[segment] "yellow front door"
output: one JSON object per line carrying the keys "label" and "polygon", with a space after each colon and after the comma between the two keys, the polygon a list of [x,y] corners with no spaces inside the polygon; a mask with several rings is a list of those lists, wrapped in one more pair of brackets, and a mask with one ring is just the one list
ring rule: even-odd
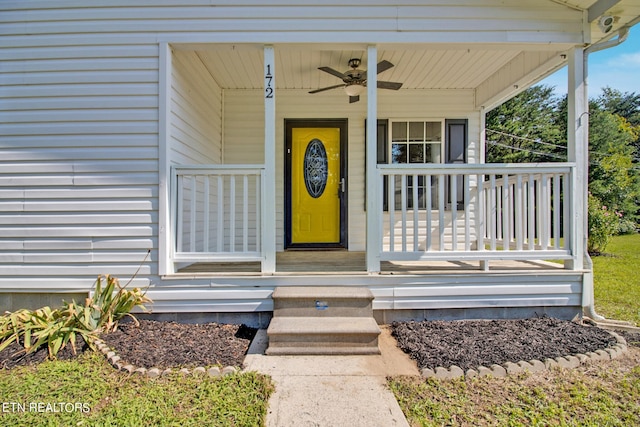
{"label": "yellow front door", "polygon": [[293,127],[291,135],[290,159],[291,163],[290,191],[291,197],[291,244],[338,244],[341,240],[341,193],[343,189],[341,185],[341,162],[340,155],[341,129],[337,127]]}

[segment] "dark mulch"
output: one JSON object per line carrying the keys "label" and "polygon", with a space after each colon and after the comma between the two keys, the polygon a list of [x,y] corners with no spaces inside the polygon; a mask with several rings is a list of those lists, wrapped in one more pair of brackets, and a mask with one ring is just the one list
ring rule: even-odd
{"label": "dark mulch", "polygon": [[[207,324],[184,324],[173,322],[161,322],[141,319],[137,327],[133,322],[121,323],[117,331],[100,336],[124,361],[138,367],[150,368],[155,367],[163,369],[170,368],[220,365],[225,366],[241,366],[249,345],[258,330],[242,325],[232,325],[211,323]],[[34,352],[24,355],[24,348],[14,343],[0,353],[0,369],[10,369],[16,366],[39,364],[48,358],[47,348],[43,347]],[[67,360],[75,357],[69,344],[57,354],[57,360]],[[77,342],[76,347],[80,353],[89,349],[80,336]]]}
{"label": "dark mulch", "polygon": [[[0,353],[0,369],[10,369],[17,366],[22,366],[39,364],[48,359],[48,350],[46,346],[39,347],[36,351],[26,354],[22,345],[19,345],[14,342],[2,351]],[[74,358],[79,354],[89,349],[83,338],[79,335],[76,340],[76,353],[73,352],[73,348],[69,344],[57,353],[57,360],[69,360]]]}
{"label": "dark mulch", "polygon": [[123,361],[138,367],[150,368],[155,367],[164,369],[168,368],[185,367],[190,368],[215,365],[228,366],[241,366],[249,346],[257,330],[243,325],[209,323],[205,324],[188,324],[147,320],[140,320],[138,326],[131,322],[120,325],[117,331],[102,336],[103,341],[117,353]]}
{"label": "dark mulch", "polygon": [[616,340],[607,332],[597,327],[545,317],[528,319],[508,320],[396,322],[392,325],[392,332],[402,350],[417,361],[419,368],[429,368],[434,369],[439,366],[446,367],[456,365],[464,370],[508,362],[528,361],[533,359],[542,360],[555,357],[589,352],[616,345]]}
{"label": "dark mulch", "polygon": [[619,330],[618,334],[619,334],[626,339],[628,346],[640,347],[640,332],[620,331]]}
{"label": "dark mulch", "polygon": [[[466,321],[434,321],[393,323],[392,329],[400,347],[418,362],[419,367],[450,366],[454,364],[466,369],[514,361],[551,358],[602,349],[615,344],[615,340],[605,331],[598,328],[550,318],[520,320]],[[114,348],[124,362],[140,367],[176,368],[218,365],[227,366],[240,366],[257,330],[241,325],[205,324],[186,324],[141,320],[139,327],[132,323],[121,324],[118,331],[101,337],[110,347]],[[48,357],[46,347],[26,356],[16,344],[0,352],[0,368],[9,369],[16,366],[40,363]],[[640,333],[621,332],[630,345],[640,346]],[[58,354],[58,359],[70,359],[74,356],[69,345]],[[77,345],[80,352],[88,348],[81,339]]]}

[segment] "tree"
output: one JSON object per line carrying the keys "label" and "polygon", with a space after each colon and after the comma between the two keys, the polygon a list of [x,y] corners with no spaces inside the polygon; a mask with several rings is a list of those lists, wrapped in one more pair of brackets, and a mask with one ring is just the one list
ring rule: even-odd
{"label": "tree", "polygon": [[515,163],[532,162],[566,161],[566,138],[558,122],[558,108],[559,102],[552,87],[540,85],[532,87],[488,113],[486,118],[487,140],[487,148],[486,159],[487,163],[498,162]]}
{"label": "tree", "polygon": [[622,213],[629,220],[636,220],[640,191],[637,166],[633,161],[636,150],[633,143],[637,137],[633,128],[625,118],[604,109],[597,102],[591,104],[589,120],[589,150],[590,154],[589,173],[589,191],[610,210]]}
{"label": "tree", "polygon": [[636,162],[640,162],[640,95],[633,92],[627,92],[623,93],[618,90],[613,89],[609,87],[605,87],[602,94],[596,99],[596,104],[602,109],[625,119],[627,123],[623,125],[633,134],[632,144],[635,149],[634,158]]}

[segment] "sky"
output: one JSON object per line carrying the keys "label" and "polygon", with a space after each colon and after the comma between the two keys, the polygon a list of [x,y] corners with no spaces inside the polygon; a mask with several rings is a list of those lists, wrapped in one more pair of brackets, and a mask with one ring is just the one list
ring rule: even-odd
{"label": "sky", "polygon": [[[609,86],[622,92],[634,92],[640,94],[640,23],[630,29],[628,39],[618,46],[590,54],[588,60],[588,70],[589,98],[594,98],[600,95],[603,87]],[[567,70],[565,66],[564,68],[543,80],[539,83],[554,87],[559,95],[567,93]]]}

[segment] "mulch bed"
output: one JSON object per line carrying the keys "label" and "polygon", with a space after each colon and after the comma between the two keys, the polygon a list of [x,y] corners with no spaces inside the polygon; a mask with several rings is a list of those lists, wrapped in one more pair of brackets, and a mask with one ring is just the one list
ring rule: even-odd
{"label": "mulch bed", "polygon": [[[191,368],[217,365],[226,366],[241,366],[249,346],[257,330],[243,325],[232,325],[212,323],[206,324],[184,324],[173,322],[163,322],[140,319],[138,327],[133,322],[121,323],[117,331],[107,334],[103,334],[100,338],[120,356],[122,360],[137,367],[152,368]],[[47,349],[43,347],[32,353],[25,355],[22,347],[14,343],[0,353],[0,369],[9,369],[14,367],[41,363],[48,358]],[[57,360],[67,360],[75,357],[69,344],[57,354]],[[80,337],[76,347],[79,353],[89,349]]]}
{"label": "mulch bed", "polygon": [[[37,350],[26,355],[23,346],[19,345],[14,342],[0,352],[0,369],[10,369],[19,366],[35,365],[43,362],[48,359],[48,350],[46,346],[42,346]],[[76,340],[76,353],[74,354],[72,347],[68,345],[57,353],[57,360],[70,360],[76,357],[78,354],[88,350],[89,348],[82,337],[78,336]]]}
{"label": "mulch bed", "polygon": [[392,333],[401,349],[417,362],[419,369],[428,368],[458,366],[464,370],[508,362],[528,361],[536,359],[542,361],[548,358],[591,352],[616,345],[616,339],[605,330],[592,326],[546,317],[538,318],[509,320],[393,322]]}
{"label": "mulch bed", "polygon": [[243,325],[209,323],[205,324],[190,324],[144,320],[139,320],[139,326],[131,322],[120,325],[117,331],[101,336],[102,340],[120,356],[122,360],[137,367],[152,368],[194,368],[200,366],[241,366],[249,346],[257,330]]}
{"label": "mulch bed", "polygon": [[[615,344],[615,339],[605,331],[598,328],[550,318],[537,319],[480,321],[434,321],[393,323],[392,330],[401,348],[417,361],[420,368],[457,365],[464,369],[474,368],[513,361],[550,358],[602,349]],[[148,369],[154,367],[163,369],[170,368],[220,365],[225,366],[241,366],[249,345],[257,330],[242,325],[206,324],[186,324],[145,320],[139,320],[139,327],[132,323],[124,323],[119,326],[119,330],[101,337],[127,363]],[[47,351],[45,347],[28,355],[24,354],[19,346],[13,344],[0,353],[0,369],[10,369],[17,366],[41,363],[47,358]],[[630,345],[640,346],[640,333],[620,332]],[[65,360],[75,357],[69,345],[58,354],[58,359]],[[81,352],[88,348],[80,338],[76,346]]]}

